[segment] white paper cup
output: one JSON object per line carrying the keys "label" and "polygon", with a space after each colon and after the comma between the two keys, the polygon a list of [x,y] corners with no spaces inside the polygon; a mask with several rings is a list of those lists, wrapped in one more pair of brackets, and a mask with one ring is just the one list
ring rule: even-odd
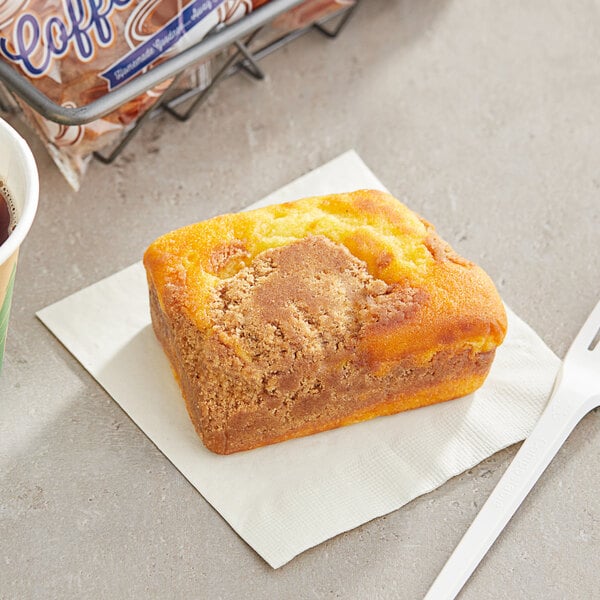
{"label": "white paper cup", "polygon": [[16,226],[5,242],[0,245],[0,369],[1,371],[7,331],[18,253],[20,246],[31,228],[37,208],[39,189],[38,173],[34,158],[25,140],[11,127],[4,120],[0,119],[0,178],[10,193],[12,201],[16,210],[17,222]]}

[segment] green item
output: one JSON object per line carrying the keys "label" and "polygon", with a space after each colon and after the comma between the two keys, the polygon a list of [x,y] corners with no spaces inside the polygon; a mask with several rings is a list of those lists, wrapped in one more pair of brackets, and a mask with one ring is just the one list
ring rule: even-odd
{"label": "green item", "polygon": [[16,263],[12,271],[2,306],[0,309],[0,372],[1,372],[7,333],[10,310],[13,289],[16,269]]}

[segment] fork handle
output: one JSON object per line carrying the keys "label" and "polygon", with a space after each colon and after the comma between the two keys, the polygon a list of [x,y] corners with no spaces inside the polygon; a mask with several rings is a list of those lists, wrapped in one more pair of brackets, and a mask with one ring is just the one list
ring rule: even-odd
{"label": "fork handle", "polygon": [[441,571],[426,595],[425,600],[451,600],[456,596],[550,462],[579,421],[594,405],[595,398],[582,398],[577,391],[565,388],[558,384],[545,410],[530,435],[525,441],[495,488]]}

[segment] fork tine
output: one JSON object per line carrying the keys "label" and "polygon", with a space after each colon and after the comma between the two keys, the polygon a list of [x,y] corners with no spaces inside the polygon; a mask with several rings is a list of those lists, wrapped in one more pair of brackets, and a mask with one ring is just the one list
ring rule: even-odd
{"label": "fork tine", "polygon": [[588,350],[592,351],[597,347],[600,342],[600,325],[596,334],[588,347]]}
{"label": "fork tine", "polygon": [[598,350],[600,346],[598,339],[600,335],[600,301],[599,301],[588,317],[582,328],[569,349],[567,355],[573,351],[577,352]]}

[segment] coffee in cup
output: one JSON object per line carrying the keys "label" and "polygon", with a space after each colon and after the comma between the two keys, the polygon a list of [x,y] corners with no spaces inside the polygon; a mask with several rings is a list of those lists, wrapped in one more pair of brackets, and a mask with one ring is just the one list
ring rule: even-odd
{"label": "coffee in cup", "polygon": [[7,187],[0,178],[0,247],[8,238],[8,237],[16,225],[16,211],[12,197]]}

